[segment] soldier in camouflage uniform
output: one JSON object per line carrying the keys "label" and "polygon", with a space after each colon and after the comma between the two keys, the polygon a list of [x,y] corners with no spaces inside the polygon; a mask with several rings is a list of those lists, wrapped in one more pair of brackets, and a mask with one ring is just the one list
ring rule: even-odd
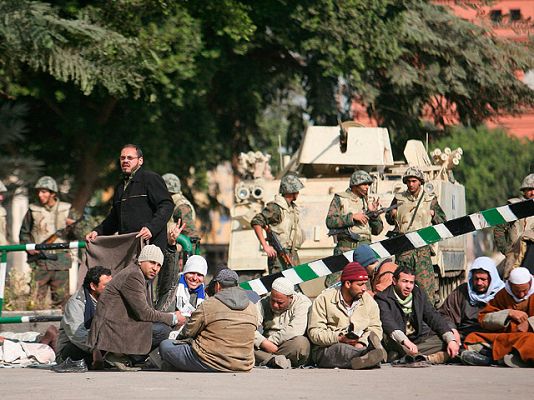
{"label": "soldier in camouflage uniform", "polygon": [[[59,230],[63,229],[75,222],[75,216],[70,204],[59,200],[57,196],[58,188],[54,179],[48,176],[43,176],[37,182],[35,186],[39,203],[37,204],[32,203],[23,220],[19,235],[20,243],[42,243]],[[66,300],[65,296],[69,294],[68,279],[68,271],[71,266],[71,257],[69,251],[49,251],[41,252],[34,250],[28,250],[29,258],[36,258],[30,264],[34,272],[34,278],[37,284],[37,299],[41,302],[45,299],[49,286],[51,291],[52,305],[57,308]],[[56,243],[64,241],[68,238],[56,239]]]}
{"label": "soldier in camouflage uniform", "polygon": [[[511,270],[517,267],[525,267],[534,275],[534,216],[522,219],[494,227],[494,240],[496,248],[507,257],[499,268],[502,272],[504,278],[507,279]],[[507,203],[511,204],[529,199],[534,199],[534,174],[530,174],[524,178],[520,189],[522,195],[515,198],[508,199]]]}
{"label": "soldier in camouflage uniform", "polygon": [[[423,190],[424,178],[422,171],[415,167],[409,167],[403,177],[403,181],[407,186],[407,190],[396,194],[391,205],[398,204],[398,208],[386,213],[386,219],[388,223],[395,226],[395,231],[402,234],[420,229],[431,225],[446,222],[446,217],[434,194],[428,194]],[[438,285],[435,277],[431,258],[432,250],[430,245],[396,255],[396,263],[400,266],[405,265],[416,271],[416,280],[418,284],[425,292],[432,304],[436,302]]]}
{"label": "soldier in camouflage uniform", "polygon": [[174,210],[172,215],[167,224],[168,241],[169,245],[164,252],[164,262],[159,273],[156,277],[154,281],[156,288],[156,299],[165,294],[169,291],[171,286],[177,284],[176,280],[183,268],[184,261],[181,244],[176,243],[176,237],[172,238],[170,236],[173,231],[181,227],[177,227],[178,222],[184,227],[182,233],[190,237],[199,237],[195,224],[196,213],[194,208],[190,201],[184,196],[181,190],[181,183],[179,178],[175,174],[169,173],[165,173],[162,177],[172,198],[174,205]]}
{"label": "soldier in camouflage uniform", "polygon": [[179,178],[175,175],[171,173],[166,173],[162,177],[172,198],[174,205],[174,209],[173,214],[167,225],[167,229],[169,232],[180,219],[182,223],[185,223],[185,229],[182,233],[190,237],[198,236],[198,232],[196,231],[195,222],[196,214],[193,206],[189,200],[184,196],[181,190],[181,183]]}
{"label": "soldier in camouflage uniform", "polygon": [[2,181],[0,181],[0,245],[6,245],[8,244],[7,237],[7,214],[5,209],[1,204],[4,199],[4,193],[8,191],[7,190],[6,186],[4,185]]}
{"label": "soldier in camouflage uniform", "polygon": [[264,209],[251,220],[251,225],[263,249],[268,254],[268,263],[269,275],[288,268],[281,258],[276,252],[272,245],[268,244],[263,234],[263,228],[269,226],[274,234],[277,236],[282,246],[288,253],[294,265],[298,265],[300,262],[298,256],[298,250],[303,241],[303,234],[299,222],[299,211],[298,207],[295,203],[298,197],[299,192],[304,186],[295,174],[287,174],[281,180],[279,191],[280,194],[275,196],[274,201],[267,203]]}
{"label": "soldier in camouflage uniform", "polygon": [[[369,217],[365,214],[369,211],[376,211],[379,207],[378,198],[370,203],[368,199],[368,190],[374,179],[365,171],[359,170],[353,173],[350,179],[349,187],[346,191],[335,194],[330,204],[326,219],[326,226],[331,230],[343,230],[343,232],[333,235],[337,243],[334,251],[334,255],[342,254],[347,251],[353,250],[363,244],[371,244],[371,235],[378,235],[383,229],[383,224],[380,216]],[[328,287],[337,282],[342,272],[330,274],[326,279],[325,284]]]}

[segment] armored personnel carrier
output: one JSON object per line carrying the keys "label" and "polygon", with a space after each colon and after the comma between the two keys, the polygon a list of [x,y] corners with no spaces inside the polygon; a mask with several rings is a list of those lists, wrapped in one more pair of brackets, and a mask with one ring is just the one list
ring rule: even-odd
{"label": "armored personnel carrier", "polygon": [[[250,224],[251,220],[278,191],[281,176],[290,171],[296,172],[306,187],[299,194],[300,217],[305,240],[298,254],[302,263],[333,255],[334,239],[328,236],[325,218],[334,193],[347,189],[350,177],[354,170],[363,169],[370,173],[374,179],[369,191],[369,198],[379,198],[382,206],[389,206],[395,193],[406,189],[401,177],[409,166],[418,166],[426,176],[424,190],[435,193],[449,220],[466,214],[464,186],[454,180],[452,169],[461,159],[462,150],[434,150],[430,159],[422,142],[413,140],[408,141],[404,153],[406,161],[394,162],[388,130],[384,128],[357,127],[352,121],[338,126],[309,126],[298,151],[287,163],[277,179],[272,178],[267,167],[269,157],[258,152],[240,155],[241,179],[235,186],[235,204],[231,212],[232,223],[228,262],[229,266],[249,279],[267,273],[267,256],[261,249]],[[440,295],[442,299],[463,280],[466,261],[466,237],[450,238],[433,246],[435,254],[433,258],[436,273],[440,281]],[[324,288],[324,277],[303,284],[302,288],[308,295],[314,295]],[[384,239],[387,232],[393,229],[385,220],[383,214],[384,226],[382,234],[373,238],[373,242]]]}

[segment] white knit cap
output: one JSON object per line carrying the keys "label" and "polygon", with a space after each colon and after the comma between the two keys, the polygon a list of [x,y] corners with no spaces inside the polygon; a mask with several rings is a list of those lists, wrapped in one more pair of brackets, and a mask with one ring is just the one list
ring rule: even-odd
{"label": "white knit cap", "polygon": [[283,277],[280,277],[273,281],[272,286],[272,290],[275,290],[280,293],[285,295],[290,296],[295,294],[294,287],[293,283],[287,278]]}
{"label": "white knit cap", "polygon": [[159,247],[155,245],[150,244],[143,247],[143,248],[138,258],[139,263],[143,262],[144,261],[153,261],[158,263],[162,266],[164,258],[162,251]]}
{"label": "white knit cap", "polygon": [[186,263],[184,267],[183,274],[188,273],[195,272],[204,276],[208,275],[207,274],[208,266],[206,260],[201,256],[197,255],[193,255],[188,258]]}
{"label": "white knit cap", "polygon": [[509,278],[509,282],[513,284],[523,284],[531,282],[532,278],[532,276],[527,268],[521,267],[520,267],[513,269],[510,273]]}

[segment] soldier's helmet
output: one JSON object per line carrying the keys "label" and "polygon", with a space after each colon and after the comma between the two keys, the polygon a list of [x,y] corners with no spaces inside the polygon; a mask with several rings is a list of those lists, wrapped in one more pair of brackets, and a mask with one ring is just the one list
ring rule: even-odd
{"label": "soldier's helmet", "polygon": [[410,177],[414,177],[418,179],[424,184],[425,180],[423,173],[419,168],[415,167],[409,167],[406,171],[403,176],[402,181],[406,184],[408,178]]}
{"label": "soldier's helmet", "polygon": [[371,184],[373,183],[373,179],[369,173],[363,170],[358,170],[353,173],[350,179],[350,183],[349,186],[356,186],[362,184]]}
{"label": "soldier's helmet", "polygon": [[7,192],[7,188],[6,187],[3,183],[4,182],[0,181],[0,193]]}
{"label": "soldier's helmet", "polygon": [[162,177],[165,182],[167,188],[170,193],[180,193],[181,191],[181,183],[179,178],[175,175],[171,173],[167,173],[162,176]]}
{"label": "soldier's helmet", "polygon": [[279,190],[279,193],[283,195],[291,193],[296,193],[300,191],[304,186],[295,174],[290,173],[286,175],[281,179]]}
{"label": "soldier's helmet", "polygon": [[522,182],[520,189],[521,190],[531,189],[534,188],[534,173],[526,176]]}
{"label": "soldier's helmet", "polygon": [[58,191],[58,187],[56,182],[52,177],[48,176],[41,176],[43,177],[39,178],[34,187],[36,189],[46,189],[53,192],[57,193]]}

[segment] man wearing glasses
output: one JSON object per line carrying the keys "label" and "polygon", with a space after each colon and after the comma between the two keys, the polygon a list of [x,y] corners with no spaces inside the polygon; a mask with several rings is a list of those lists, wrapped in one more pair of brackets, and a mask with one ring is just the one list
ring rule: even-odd
{"label": "man wearing glasses", "polygon": [[138,236],[164,250],[167,244],[166,225],[172,214],[174,206],[164,181],[161,176],[142,167],[144,161],[142,150],[135,144],[126,144],[122,149],[120,155],[120,165],[123,175],[123,180],[116,186],[111,210],[105,220],[86,236],[86,241],[92,241],[99,235],[111,235],[118,232],[120,234],[139,232]]}

